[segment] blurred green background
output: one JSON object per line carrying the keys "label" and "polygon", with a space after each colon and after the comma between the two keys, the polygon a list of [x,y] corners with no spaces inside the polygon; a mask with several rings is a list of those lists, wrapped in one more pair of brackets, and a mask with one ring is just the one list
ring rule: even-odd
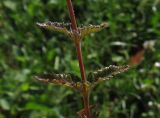
{"label": "blurred green background", "polygon": [[[76,15],[79,25],[96,24],[106,21],[110,24],[109,28],[86,37],[82,45],[83,55],[87,73],[92,70],[95,70],[105,66],[114,65],[123,65],[130,64],[135,66],[127,72],[117,77],[110,81],[107,81],[96,87],[91,94],[91,104],[99,104],[100,115],[99,118],[160,118],[160,0],[73,0]],[[76,112],[83,108],[82,99],[78,92],[67,89],[61,86],[43,84],[33,79],[34,75],[45,72],[66,73],[71,72],[80,75],[74,46],[71,41],[61,34],[51,32],[40,29],[36,26],[36,22],[54,21],[63,22],[69,22],[69,18],[65,0],[0,0],[0,118],[77,118]]]}

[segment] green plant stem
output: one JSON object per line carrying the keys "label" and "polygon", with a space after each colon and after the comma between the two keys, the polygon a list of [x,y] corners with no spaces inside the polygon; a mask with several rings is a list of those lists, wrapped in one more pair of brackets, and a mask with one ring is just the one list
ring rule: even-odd
{"label": "green plant stem", "polygon": [[79,36],[78,35],[79,31],[77,27],[76,17],[75,16],[73,7],[72,2],[71,0],[65,0],[67,1],[67,5],[69,12],[71,23],[72,30],[75,34],[74,33],[75,37],[75,44],[77,55],[77,59],[78,57],[79,64],[81,75],[83,86],[83,90],[82,92],[84,105],[85,113],[87,117],[88,118],[90,118],[90,114],[89,101],[89,93],[88,89],[86,85],[87,81],[85,72],[85,68],[84,66],[82,54],[81,47],[81,41]]}

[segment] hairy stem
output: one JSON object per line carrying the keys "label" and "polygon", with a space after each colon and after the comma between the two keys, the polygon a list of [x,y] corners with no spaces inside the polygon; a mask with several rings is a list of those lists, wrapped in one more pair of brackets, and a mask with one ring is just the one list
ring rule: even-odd
{"label": "hairy stem", "polygon": [[79,64],[81,75],[82,80],[83,84],[83,90],[82,92],[84,105],[85,109],[85,113],[87,117],[88,118],[90,118],[90,114],[89,101],[89,93],[88,89],[86,85],[87,80],[86,79],[85,69],[83,61],[82,53],[81,48],[81,43],[79,38],[81,38],[78,35],[79,32],[77,26],[76,18],[75,16],[73,7],[72,2],[71,0],[65,0],[67,1],[67,5],[69,12],[71,23],[72,30],[75,34],[75,41],[76,51],[79,63]]}
{"label": "hairy stem", "polygon": [[83,94],[83,99],[85,111],[87,118],[90,118],[90,114],[89,101],[89,92],[87,88],[85,82],[86,84],[86,79],[84,66],[83,61],[81,49],[81,44],[80,43],[76,43],[76,48],[77,56],[79,61],[80,71],[81,69],[81,74],[83,85],[83,91],[82,96]]}
{"label": "hairy stem", "polygon": [[81,48],[81,43],[79,42],[77,43],[75,43],[77,55],[79,63],[81,74],[83,84],[84,83],[87,81],[86,78],[85,69],[83,61],[82,53]]}
{"label": "hairy stem", "polygon": [[72,1],[71,0],[67,0],[67,5],[69,12],[71,22],[72,28],[73,30],[77,30],[78,31],[76,19],[74,12],[73,5],[72,6]]}

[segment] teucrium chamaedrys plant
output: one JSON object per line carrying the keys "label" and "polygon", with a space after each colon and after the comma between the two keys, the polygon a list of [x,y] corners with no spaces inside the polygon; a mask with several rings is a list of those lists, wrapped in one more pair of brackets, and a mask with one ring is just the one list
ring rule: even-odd
{"label": "teucrium chamaedrys plant", "polygon": [[52,83],[66,86],[71,88],[76,89],[81,92],[81,94],[83,97],[84,109],[81,110],[78,114],[80,118],[97,118],[98,116],[97,112],[91,112],[91,110],[94,106],[93,105],[89,105],[89,95],[91,91],[92,88],[97,84],[101,82],[109,79],[116,75],[125,71],[128,70],[128,66],[117,66],[111,65],[108,67],[103,68],[99,70],[92,72],[89,73],[87,77],[86,78],[85,68],[83,62],[82,54],[81,49],[81,43],[86,35],[90,34],[91,33],[98,32],[107,27],[108,27],[108,24],[107,23],[103,23],[99,25],[91,25],[82,27],[78,27],[77,25],[75,16],[71,0],[66,0],[69,13],[70,17],[71,23],[63,23],[53,22],[41,23],[37,23],[38,26],[49,30],[58,32],[62,33],[67,36],[68,36],[75,45],[77,56],[79,63],[80,70],[81,74],[81,79],[75,75],[71,74],[47,74],[35,76],[35,78],[43,82]]}

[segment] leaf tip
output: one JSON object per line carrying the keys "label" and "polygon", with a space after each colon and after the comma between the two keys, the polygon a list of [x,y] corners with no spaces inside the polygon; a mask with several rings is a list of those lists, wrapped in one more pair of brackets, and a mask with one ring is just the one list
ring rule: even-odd
{"label": "leaf tip", "polygon": [[101,25],[101,27],[105,28],[109,27],[109,24],[107,22],[103,22]]}
{"label": "leaf tip", "polygon": [[43,28],[47,26],[45,23],[40,23],[38,22],[35,24],[39,27]]}
{"label": "leaf tip", "polygon": [[32,77],[35,78],[33,79],[40,80],[39,76],[36,75]]}

